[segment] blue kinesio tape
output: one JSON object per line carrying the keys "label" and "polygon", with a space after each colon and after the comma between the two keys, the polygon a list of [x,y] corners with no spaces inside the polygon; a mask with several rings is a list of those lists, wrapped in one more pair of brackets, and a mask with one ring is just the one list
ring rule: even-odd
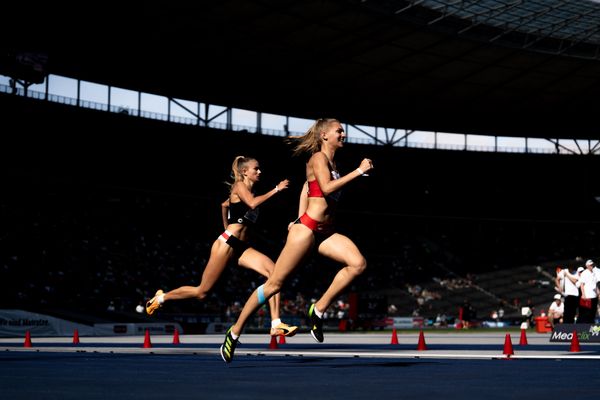
{"label": "blue kinesio tape", "polygon": [[264,284],[258,287],[257,293],[258,297],[258,301],[259,305],[261,305],[265,303],[264,288]]}

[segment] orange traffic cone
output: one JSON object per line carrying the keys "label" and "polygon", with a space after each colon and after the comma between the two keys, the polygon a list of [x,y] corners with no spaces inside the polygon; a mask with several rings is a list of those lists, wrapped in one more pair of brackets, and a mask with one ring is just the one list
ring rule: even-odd
{"label": "orange traffic cone", "polygon": [[173,338],[173,344],[180,344],[179,333],[178,329],[176,328],[175,327]]}
{"label": "orange traffic cone", "polygon": [[75,344],[75,345],[80,343],[78,331],[76,328],[74,331],[73,338],[73,339],[72,343]]}
{"label": "orange traffic cone", "polygon": [[269,349],[276,350],[274,349],[278,349],[277,340],[275,336],[271,336],[270,344],[269,345]]}
{"label": "orange traffic cone", "polygon": [[279,335],[279,344],[286,344],[286,342],[285,335]]}
{"label": "orange traffic cone", "polygon": [[24,347],[32,347],[32,344],[30,332],[31,331],[27,330],[25,336]]}
{"label": "orange traffic cone", "polygon": [[427,349],[425,342],[424,335],[423,331],[420,331],[417,348],[417,350],[422,351]]}
{"label": "orange traffic cone", "polygon": [[525,329],[521,329],[521,333],[520,338],[519,345],[528,345],[527,337],[526,336],[526,331]]}
{"label": "orange traffic cone", "polygon": [[576,330],[574,330],[572,334],[572,338],[569,352],[579,352],[580,350],[580,346]]}
{"label": "orange traffic cone", "polygon": [[152,346],[150,338],[150,334],[148,329],[146,329],[145,332],[145,337],[144,341],[143,348],[151,348]]}
{"label": "orange traffic cone", "polygon": [[395,327],[393,327],[391,339],[391,344],[399,344],[398,338],[397,336],[397,332]]}
{"label": "orange traffic cone", "polygon": [[506,334],[503,353],[505,356],[506,354],[506,358],[510,358],[510,356],[514,354],[512,343],[511,339],[510,334]]}

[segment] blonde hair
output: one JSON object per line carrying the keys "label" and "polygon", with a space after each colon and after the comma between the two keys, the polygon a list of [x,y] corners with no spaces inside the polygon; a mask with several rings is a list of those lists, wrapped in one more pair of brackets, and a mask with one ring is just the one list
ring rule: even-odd
{"label": "blonde hair", "polygon": [[232,178],[232,182],[225,182],[225,184],[229,186],[229,190],[231,191],[231,189],[236,182],[245,180],[244,179],[243,171],[250,161],[255,161],[255,158],[242,156],[236,156],[232,164],[230,177]]}
{"label": "blonde hair", "polygon": [[298,136],[289,136],[287,140],[289,143],[296,144],[292,153],[296,156],[305,153],[313,154],[320,151],[322,142],[321,132],[328,128],[331,123],[340,122],[336,119],[330,118],[321,118],[316,120],[304,135]]}

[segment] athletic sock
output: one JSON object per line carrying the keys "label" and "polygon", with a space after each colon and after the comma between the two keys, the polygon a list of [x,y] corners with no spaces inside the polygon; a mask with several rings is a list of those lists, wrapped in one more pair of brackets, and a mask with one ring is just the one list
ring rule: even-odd
{"label": "athletic sock", "polygon": [[320,312],[315,305],[314,310],[315,314],[320,318],[322,319],[323,315],[323,312]]}

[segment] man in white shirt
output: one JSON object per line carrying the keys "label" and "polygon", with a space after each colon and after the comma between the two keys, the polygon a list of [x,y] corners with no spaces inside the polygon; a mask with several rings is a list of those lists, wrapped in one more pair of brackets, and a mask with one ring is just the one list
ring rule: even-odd
{"label": "man in white shirt", "polygon": [[548,312],[548,319],[553,329],[554,329],[555,325],[563,322],[564,306],[562,301],[562,297],[559,293],[554,296],[554,300],[549,307]]}
{"label": "man in white shirt", "polygon": [[600,268],[599,268],[594,264],[593,269],[592,267],[592,272],[594,275],[597,281],[597,287],[598,291],[597,291],[599,298],[600,296]]}
{"label": "man in white shirt", "polygon": [[597,311],[598,300],[597,285],[597,280],[595,274],[592,272],[595,265],[592,260],[586,260],[586,268],[580,275],[578,283],[581,291],[581,295],[578,320],[576,321],[579,323],[587,323],[594,324]]}
{"label": "man in white shirt", "polygon": [[579,305],[579,289],[576,285],[579,279],[580,272],[584,270],[584,268],[580,266],[575,274],[571,274],[568,268],[563,269],[558,273],[557,280],[561,281],[562,285],[561,289],[564,296],[564,308],[563,323],[567,324],[571,324],[575,323],[575,317],[577,313]]}

